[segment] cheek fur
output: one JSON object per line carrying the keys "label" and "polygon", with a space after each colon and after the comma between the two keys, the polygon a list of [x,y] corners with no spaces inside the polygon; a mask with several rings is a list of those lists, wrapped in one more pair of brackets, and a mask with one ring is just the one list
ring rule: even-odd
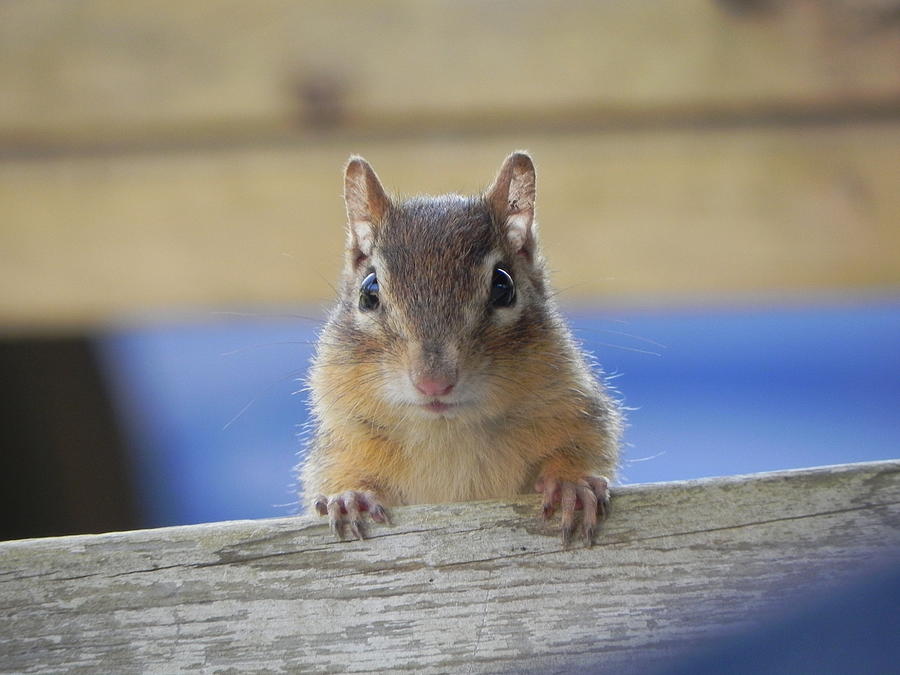
{"label": "cheek fur", "polygon": [[378,395],[388,404],[394,406],[405,406],[416,401],[416,393],[408,376],[406,367],[400,363],[395,362],[382,364],[382,370],[384,385]]}
{"label": "cheek fur", "polygon": [[489,318],[490,323],[499,328],[506,328],[515,325],[520,319],[523,313],[526,299],[521,294],[518,298],[516,303],[510,307],[496,308],[492,309]]}

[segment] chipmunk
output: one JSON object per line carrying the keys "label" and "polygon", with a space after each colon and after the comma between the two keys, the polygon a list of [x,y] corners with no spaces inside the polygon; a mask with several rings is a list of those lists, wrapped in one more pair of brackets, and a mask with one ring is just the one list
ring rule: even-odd
{"label": "chipmunk", "polygon": [[333,532],[342,540],[347,524],[357,538],[365,538],[363,512],[379,523],[388,522],[388,506],[510,497],[533,488],[543,494],[543,515],[548,519],[561,506],[561,540],[568,545],[576,528],[576,511],[582,507],[581,532],[586,545],[592,544],[599,517],[605,517],[609,502],[608,482],[616,468],[622,423],[620,407],[599,382],[555,305],[534,224],[535,170],[529,154],[517,151],[507,157],[489,190],[480,196],[421,196],[402,201],[389,198],[373,168],[360,156],[351,157],[344,170],[348,233],[339,300],[321,331],[308,380],[315,429],[301,476],[305,498],[321,516],[328,515]]}

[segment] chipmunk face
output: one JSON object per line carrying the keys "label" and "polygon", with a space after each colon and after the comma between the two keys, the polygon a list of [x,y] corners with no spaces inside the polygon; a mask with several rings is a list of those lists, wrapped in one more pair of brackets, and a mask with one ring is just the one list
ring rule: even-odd
{"label": "chipmunk face", "polygon": [[534,169],[529,156],[517,152],[506,160],[493,186],[483,196],[467,198],[456,195],[417,198],[397,203],[389,200],[372,168],[361,158],[352,158],[346,169],[345,194],[350,221],[342,307],[342,328],[351,330],[353,336],[344,343],[353,349],[360,387],[368,387],[389,414],[428,420],[462,417],[477,418],[503,411],[508,388],[520,383],[515,345],[526,351],[531,343],[543,339],[540,320],[545,304],[544,279],[533,231]]}

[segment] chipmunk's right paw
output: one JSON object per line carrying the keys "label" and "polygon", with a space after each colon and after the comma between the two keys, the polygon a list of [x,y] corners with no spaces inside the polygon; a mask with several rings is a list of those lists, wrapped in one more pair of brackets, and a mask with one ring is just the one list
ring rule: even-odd
{"label": "chipmunk's right paw", "polygon": [[349,525],[352,534],[359,540],[365,540],[365,525],[362,514],[368,512],[374,522],[390,524],[389,515],[374,492],[350,490],[330,496],[318,495],[314,502],[315,510],[322,516],[328,515],[330,527],[338,539],[344,541],[345,526]]}

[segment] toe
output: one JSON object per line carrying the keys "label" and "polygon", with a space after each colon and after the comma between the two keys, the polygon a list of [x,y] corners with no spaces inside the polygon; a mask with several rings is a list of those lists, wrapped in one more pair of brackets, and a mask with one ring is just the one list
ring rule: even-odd
{"label": "toe", "polygon": [[609,482],[605,477],[599,476],[591,476],[586,479],[595,494],[597,499],[599,518],[602,520],[608,517],[610,505]]}
{"label": "toe", "polygon": [[376,522],[390,525],[391,523],[390,517],[388,512],[381,504],[377,502],[369,507],[369,512],[373,520]]}
{"label": "toe", "polygon": [[342,509],[340,496],[332,496],[328,500],[326,509],[329,517],[329,524],[332,531],[338,539],[344,540],[344,520],[341,513]]}
{"label": "toe", "polygon": [[327,508],[328,498],[324,495],[320,494],[316,496],[313,505],[316,511],[320,516],[324,516],[328,514]]}
{"label": "toe", "polygon": [[555,513],[560,485],[559,481],[553,478],[544,478],[539,481],[543,495],[542,512],[545,519],[551,518]]}
{"label": "toe", "polygon": [[365,537],[360,510],[360,504],[361,498],[354,491],[348,491],[343,494],[342,499],[351,531],[356,538],[363,541]]}
{"label": "toe", "polygon": [[576,492],[583,506],[582,525],[582,535],[586,545],[591,548],[597,524],[598,504],[598,500],[592,488],[586,482],[582,481],[576,487]]}
{"label": "toe", "polygon": [[381,503],[375,492],[367,491],[360,494],[361,509],[368,511],[374,522],[390,524],[390,518],[388,513],[385,508]]}

